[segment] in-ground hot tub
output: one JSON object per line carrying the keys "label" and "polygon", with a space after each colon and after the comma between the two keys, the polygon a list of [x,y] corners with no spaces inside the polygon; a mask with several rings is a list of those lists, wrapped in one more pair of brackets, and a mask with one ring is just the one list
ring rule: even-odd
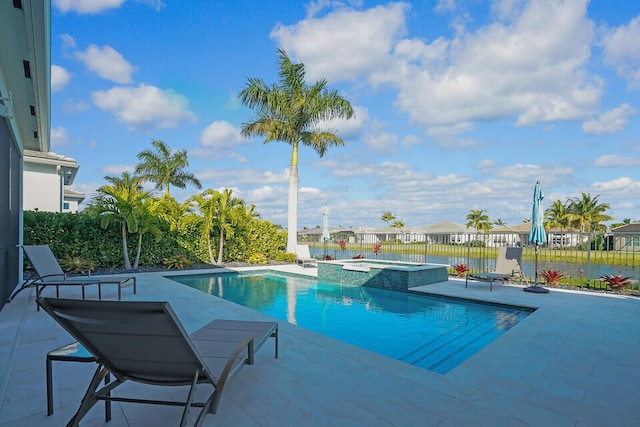
{"label": "in-ground hot tub", "polygon": [[447,281],[448,277],[447,266],[442,264],[417,263],[375,260],[369,259],[346,259],[348,260],[318,261],[318,279],[338,283],[373,287],[378,288],[406,292],[409,288]]}

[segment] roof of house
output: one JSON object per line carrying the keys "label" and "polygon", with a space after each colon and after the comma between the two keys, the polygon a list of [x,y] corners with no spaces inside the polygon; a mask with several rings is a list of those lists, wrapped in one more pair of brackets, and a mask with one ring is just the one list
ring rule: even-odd
{"label": "roof of house", "polygon": [[612,231],[614,233],[640,232],[640,222],[634,222],[632,223],[623,225],[619,227],[613,228]]}
{"label": "roof of house", "polygon": [[75,159],[59,154],[52,152],[43,152],[24,149],[24,162],[26,163],[41,164],[59,166],[64,169],[65,174],[65,185],[71,185],[77,173],[79,166]]}

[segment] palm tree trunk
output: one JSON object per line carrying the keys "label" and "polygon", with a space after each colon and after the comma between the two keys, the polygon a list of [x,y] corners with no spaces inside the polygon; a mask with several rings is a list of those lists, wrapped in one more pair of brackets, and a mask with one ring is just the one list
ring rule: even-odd
{"label": "palm tree trunk", "polygon": [[207,246],[211,264],[215,264],[215,260],[213,254],[210,235],[207,235]]}
{"label": "palm tree trunk", "polygon": [[221,227],[220,231],[219,248],[218,255],[218,259],[217,263],[220,264],[222,263],[223,252],[224,238],[224,231]]}
{"label": "palm tree trunk", "polygon": [[134,264],[134,270],[138,270],[140,257],[141,253],[141,249],[143,234],[141,233],[139,233],[139,237],[138,241],[137,252]]}
{"label": "palm tree trunk", "polygon": [[126,230],[126,224],[123,223],[122,227],[122,231],[123,247],[124,257],[125,269],[130,270],[131,270],[131,265],[128,252],[127,238],[126,235],[127,235]]}
{"label": "palm tree trunk", "polygon": [[298,189],[299,178],[298,169],[298,143],[293,143],[289,183],[288,206],[288,226],[287,249],[287,253],[296,253],[297,237],[297,211]]}

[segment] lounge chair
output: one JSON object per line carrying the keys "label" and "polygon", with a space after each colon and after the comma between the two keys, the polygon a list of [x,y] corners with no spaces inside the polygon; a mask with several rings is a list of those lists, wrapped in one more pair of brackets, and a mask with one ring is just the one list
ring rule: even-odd
{"label": "lounge chair", "polygon": [[[201,408],[194,425],[201,425],[208,413],[216,413],[226,383],[241,366],[254,363],[254,354],[269,337],[274,337],[277,357],[278,345],[278,324],[274,322],[215,320],[190,336],[186,332],[168,302],[106,301],[41,298],[37,303],[95,357],[98,366],[78,409],[67,425],[76,427],[81,420],[98,401],[110,401],[177,406],[184,406],[180,426],[185,426],[190,408],[195,407]],[[138,397],[113,396],[110,392],[128,380],[156,386],[191,386],[184,401],[143,399]],[[194,402],[195,386],[200,383],[212,384],[213,391],[204,402]],[[115,377],[111,382],[101,387],[101,383],[108,373]]]}
{"label": "lounge chair", "polygon": [[317,264],[317,260],[311,257],[308,245],[296,245],[296,262],[304,268],[306,264]]}
{"label": "lounge chair", "polygon": [[490,290],[492,293],[493,282],[496,280],[504,281],[518,275],[524,278],[522,271],[522,247],[500,247],[495,269],[493,272],[487,272],[468,274],[467,273],[465,287],[468,287],[469,279],[474,279],[482,281],[489,281],[490,285]]}
{"label": "lounge chair", "polygon": [[34,268],[36,275],[26,280],[19,289],[14,292],[9,299],[10,303],[19,292],[25,289],[35,287],[36,291],[36,300],[40,297],[40,293],[48,286],[56,286],[56,296],[59,297],[59,286],[81,286],[82,290],[82,298],[85,299],[85,286],[90,285],[98,285],[98,299],[102,299],[102,284],[116,284],[118,287],[118,300],[121,300],[122,287],[129,282],[132,282],[134,295],[137,292],[135,276],[125,277],[106,277],[76,276],[68,277],[63,271],[48,245],[24,245],[22,247],[25,254]]}

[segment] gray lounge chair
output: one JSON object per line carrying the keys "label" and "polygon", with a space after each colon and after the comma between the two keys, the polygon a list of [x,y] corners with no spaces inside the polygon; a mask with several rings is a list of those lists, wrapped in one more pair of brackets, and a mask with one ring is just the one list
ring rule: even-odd
{"label": "gray lounge chair", "polygon": [[36,291],[36,300],[40,297],[40,293],[48,286],[56,286],[56,296],[59,297],[59,286],[80,286],[82,289],[82,298],[85,299],[85,286],[90,285],[98,285],[98,299],[102,299],[102,284],[114,284],[118,286],[118,300],[121,300],[122,287],[129,282],[132,282],[134,295],[137,292],[135,276],[125,277],[106,277],[76,276],[68,277],[63,271],[48,245],[25,245],[21,247],[35,270],[36,276],[28,279],[9,298],[10,303],[19,292],[25,289],[35,287]]}
{"label": "gray lounge chair", "polygon": [[523,277],[522,268],[522,257],[523,247],[500,247],[495,269],[493,272],[487,272],[468,274],[467,273],[465,287],[468,287],[469,279],[474,279],[482,281],[489,281],[490,285],[490,290],[492,293],[493,282],[496,280],[504,281],[517,275]]}
{"label": "gray lounge chair", "polygon": [[[96,358],[98,367],[83,398],[77,411],[67,425],[75,426],[99,400],[177,406],[184,406],[180,427],[185,425],[191,407],[202,407],[194,425],[201,425],[208,413],[215,413],[227,381],[243,364],[254,364],[254,354],[269,337],[275,337],[276,357],[278,350],[278,324],[274,322],[215,320],[190,336],[186,332],[168,302],[102,301],[42,298],[37,301],[46,312],[50,315]],[[110,392],[128,380],[158,386],[191,386],[185,401],[150,400],[130,397],[112,396]],[[193,402],[195,388],[198,383],[210,383],[214,389],[204,402]],[[101,382],[110,373],[115,379],[100,388]]]}
{"label": "gray lounge chair", "polygon": [[308,245],[296,245],[296,262],[304,268],[306,264],[317,264],[317,260],[311,257],[309,247]]}

